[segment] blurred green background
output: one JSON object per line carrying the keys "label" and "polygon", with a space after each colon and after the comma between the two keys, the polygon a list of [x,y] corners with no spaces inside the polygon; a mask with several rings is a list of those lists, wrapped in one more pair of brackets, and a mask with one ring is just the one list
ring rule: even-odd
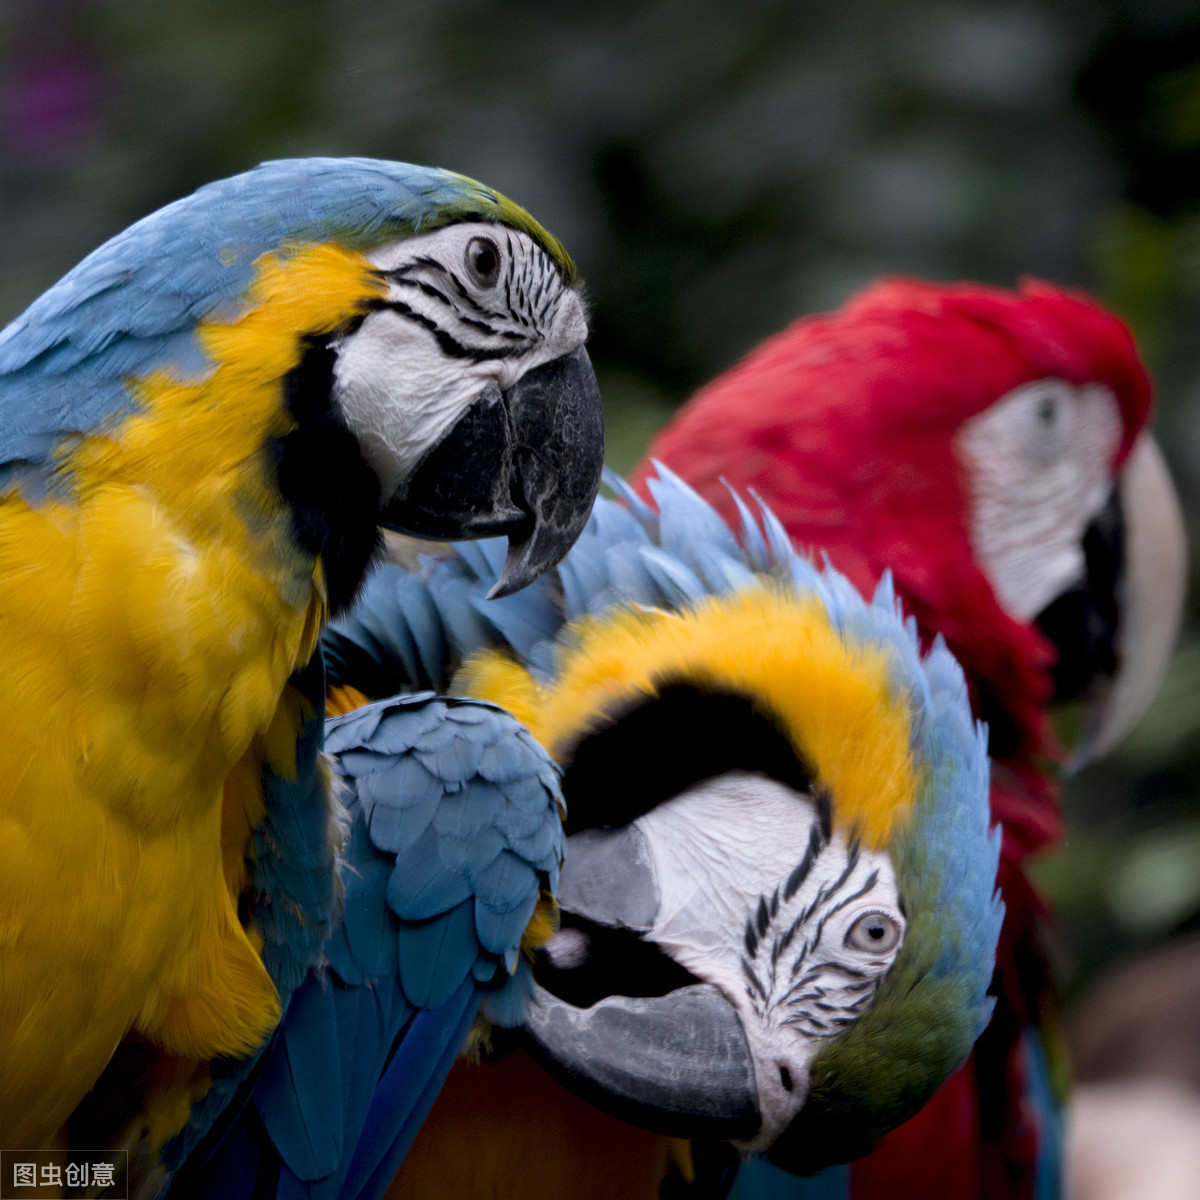
{"label": "blurred green background", "polygon": [[[97,244],[143,214],[209,181],[279,155],[366,154],[451,167],[487,181],[528,207],[568,244],[588,282],[595,322],[590,348],[606,395],[612,465],[625,470],[688,392],[797,315],[836,306],[854,289],[885,272],[1011,284],[1024,273],[1088,287],[1131,320],[1160,388],[1159,431],[1190,517],[1200,511],[1200,18],[1195,3],[839,0],[500,3],[475,0],[0,0],[0,324]],[[1071,784],[1069,844],[1040,873],[1061,915],[1066,986],[1075,991],[1105,962],[1200,924],[1200,624],[1193,601],[1180,652],[1155,709],[1118,755]]]}

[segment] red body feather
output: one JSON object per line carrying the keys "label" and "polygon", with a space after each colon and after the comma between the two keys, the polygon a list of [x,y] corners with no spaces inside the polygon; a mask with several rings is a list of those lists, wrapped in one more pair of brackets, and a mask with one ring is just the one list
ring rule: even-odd
{"label": "red body feather", "polygon": [[969,532],[968,488],[952,442],[961,425],[1022,383],[1045,378],[1106,384],[1118,400],[1124,431],[1111,469],[1116,473],[1149,415],[1151,386],[1126,326],[1084,295],[1028,281],[1016,292],[971,285],[940,286],[899,278],[876,284],[830,315],[799,320],[698,393],[651,445],[650,456],[666,463],[730,519],[736,510],[722,479],[742,491],[752,488],[771,506],[799,547],[822,551],[868,595],[885,568],[892,570],[898,594],[927,637],[941,633],[966,670],[976,713],[993,727],[992,810],[1005,829],[999,881],[1008,907],[996,971],[1001,999],[992,1025],[969,1062],[920,1113],[853,1168],[854,1197],[905,1195],[939,1198],[1028,1196],[1038,1141],[1022,1093],[1021,1025],[1038,1021],[1047,976],[1038,938],[1043,908],[1022,871],[1027,855],[1056,841],[1062,830],[1056,782],[1045,769],[1057,754],[1047,715],[1055,648],[1037,629],[1005,614],[973,555]]}

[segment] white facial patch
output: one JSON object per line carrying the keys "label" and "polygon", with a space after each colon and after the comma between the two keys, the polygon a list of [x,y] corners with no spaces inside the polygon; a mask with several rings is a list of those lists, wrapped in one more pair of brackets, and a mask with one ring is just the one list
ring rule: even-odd
{"label": "white facial patch", "polygon": [[391,244],[367,256],[388,280],[388,295],[353,332],[339,340],[334,371],[334,401],[381,482],[383,499],[389,499],[433,446],[437,444],[489,385],[503,390],[512,386],[529,370],[577,349],[587,337],[586,311],[579,293],[564,284],[555,261],[527,235],[502,225],[470,221]]}
{"label": "white facial patch", "polygon": [[805,1103],[810,1060],[824,1039],[837,1036],[861,1014],[902,944],[905,924],[891,863],[885,854],[849,845],[839,833],[826,840],[814,799],[770,778],[741,771],[699,783],[635,821],[648,842],[661,898],[656,922],[646,936],[699,979],[719,986],[738,1011],[754,1058],[763,1124],[748,1150],[770,1145]]}
{"label": "white facial patch", "polygon": [[1086,576],[1082,539],[1087,526],[1106,504],[1112,487],[1112,463],[1121,435],[1121,415],[1112,390],[1096,382],[1076,387],[1059,379],[1043,379],[1020,386],[963,425],[954,442],[968,479],[970,510],[969,529],[972,549],[1005,611],[1016,620],[1028,623],[1062,593]]}

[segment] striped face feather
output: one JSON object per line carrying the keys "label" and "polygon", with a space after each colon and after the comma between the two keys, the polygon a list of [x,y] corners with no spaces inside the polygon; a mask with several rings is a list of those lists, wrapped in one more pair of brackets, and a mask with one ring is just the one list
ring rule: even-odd
{"label": "striped face feather", "polygon": [[[746,921],[743,961],[747,996],[758,1017],[791,1027],[815,1039],[836,1036],[858,1016],[896,955],[903,937],[903,917],[896,912],[895,886],[883,876],[872,855],[837,835],[831,844],[818,825],[813,827],[808,851],[782,887],[760,896],[754,913]],[[802,893],[809,898],[804,903],[795,899]]]}
{"label": "striped face feather", "polygon": [[863,1012],[904,943],[905,918],[890,859],[830,830],[829,803],[761,775],[733,772],[697,784],[637,820],[649,846],[662,899],[654,926],[644,935],[698,979],[718,985],[738,1012],[759,1071],[758,1088],[763,1121],[759,1136],[747,1148],[770,1144],[805,1102],[810,1060],[823,1041],[843,1033]]}
{"label": "striped face feather", "polygon": [[388,283],[387,295],[371,302],[364,320],[335,343],[334,398],[381,483],[385,500],[472,403],[488,389],[508,389],[529,370],[578,349],[587,337],[586,311],[579,291],[565,283],[555,262],[530,236],[505,226],[488,222],[463,222],[384,247],[367,256]]}

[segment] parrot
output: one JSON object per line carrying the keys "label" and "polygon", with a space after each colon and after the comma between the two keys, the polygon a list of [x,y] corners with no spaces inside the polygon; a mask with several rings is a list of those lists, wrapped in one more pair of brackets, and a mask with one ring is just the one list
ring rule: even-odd
{"label": "parrot", "polygon": [[[832,569],[820,570],[794,551],[775,517],[743,510],[740,538],[678,478],[655,480],[657,512],[612,476],[620,500],[599,499],[574,550],[522,593],[488,601],[506,554],[498,539],[460,544],[417,565],[384,562],[368,580],[355,606],[329,624],[322,639],[331,698],[360,703],[325,738],[361,791],[422,794],[382,765],[402,740],[370,748],[379,707],[426,688],[511,712],[560,769],[566,856],[556,882],[557,923],[532,932],[532,993],[515,992],[474,1055],[456,1063],[392,1181],[388,1196],[652,1197],[694,1174],[693,1156],[760,1150],[793,1169],[815,1169],[855,1154],[914,1111],[965,1058],[992,1011],[989,985],[1003,912],[995,889],[1000,837],[989,829],[986,735],[971,717],[961,670],[941,643],[922,654],[885,578],[869,602]],[[320,1022],[289,1008],[272,1054],[287,1052],[290,1070],[267,1065],[227,1140],[239,1150],[210,1158],[195,1189],[171,1195],[343,1195],[305,1157],[296,1114],[362,1106],[330,1080],[375,1085],[376,1003],[358,1006],[349,993],[378,986],[375,976],[344,973],[345,949],[335,936],[322,992],[328,1011]],[[434,801],[420,817],[369,825],[372,840],[427,857],[426,883],[438,902],[467,895],[462,862],[421,843]],[[399,939],[403,990],[405,926],[425,913],[389,890],[383,940]],[[475,956],[470,923],[444,933],[443,957]],[[265,1146],[270,1165],[245,1171],[245,1144]],[[395,971],[395,953],[376,970]]]}
{"label": "parrot", "polygon": [[84,1135],[117,1118],[101,1097],[121,1096],[133,1139],[158,1148],[181,1130],[225,1063],[256,1060],[293,992],[323,955],[346,883],[339,859],[348,818],[320,751],[326,690],[318,640],[323,623],[351,603],[381,546],[382,526],[426,538],[506,536],[510,548],[494,594],[516,591],[561,557],[587,521],[603,462],[599,392],[586,352],[587,314],[575,268],[562,245],[521,208],[489,188],[453,172],[376,159],[281,159],[204,187],[136,223],[94,251],[0,332],[0,614],[4,631],[2,704],[7,726],[0,797],[0,1142],[14,1149],[99,1144]]}
{"label": "parrot", "polygon": [[876,282],[831,314],[804,318],[768,340],[694,396],[655,438],[633,480],[644,481],[663,462],[727,515],[737,512],[729,487],[751,490],[776,512],[794,544],[819,552],[861,588],[870,589],[886,569],[926,640],[942,636],[965,670],[975,713],[989,725],[992,818],[1004,830],[999,882],[1007,906],[996,975],[997,1009],[971,1060],[917,1117],[889,1135],[836,1186],[791,1184],[752,1161],[733,1195],[883,1197],[897,1194],[999,1200],[1060,1195],[1063,1069],[1044,926],[1048,915],[1026,872],[1027,858],[1061,840],[1060,773],[1104,752],[1128,731],[1149,702],[1165,670],[1182,610],[1185,541],[1179,507],[1159,450],[1148,430],[1152,386],[1127,326],[1086,294],[1031,279],[1012,289],[896,278]]}

